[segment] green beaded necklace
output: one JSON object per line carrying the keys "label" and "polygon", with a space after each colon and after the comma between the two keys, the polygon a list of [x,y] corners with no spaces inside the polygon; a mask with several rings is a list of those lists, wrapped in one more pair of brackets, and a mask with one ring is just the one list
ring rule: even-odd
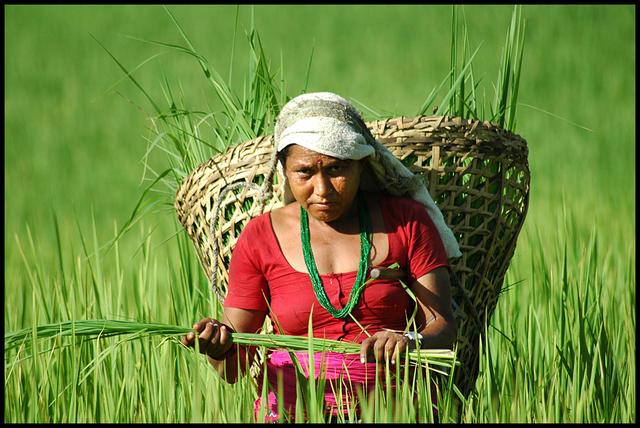
{"label": "green beaded necklace", "polygon": [[360,256],[359,267],[354,285],[352,289],[347,303],[344,308],[338,310],[332,306],[326,294],[314,260],[310,241],[308,217],[306,210],[300,207],[300,216],[301,238],[304,258],[315,293],[320,304],[335,318],[342,318],[348,315],[356,304],[364,287],[366,274],[368,270],[371,245],[370,235],[371,231],[371,219],[368,211],[366,207],[366,202],[363,194],[359,191],[358,196],[359,230],[360,230]]}

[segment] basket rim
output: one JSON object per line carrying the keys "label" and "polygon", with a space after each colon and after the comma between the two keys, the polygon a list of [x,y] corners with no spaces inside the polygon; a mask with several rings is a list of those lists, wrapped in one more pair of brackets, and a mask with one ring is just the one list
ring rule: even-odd
{"label": "basket rim", "polygon": [[[459,116],[437,115],[428,115],[408,116],[400,115],[396,116],[365,121],[365,123],[376,139],[386,139],[386,137],[375,135],[395,125],[399,128],[395,131],[402,131],[417,130],[421,132],[451,132],[453,127],[463,128],[470,127],[468,131],[464,134],[465,138],[455,140],[447,143],[460,145],[466,142],[478,143],[478,137],[488,137],[477,133],[483,132],[496,133],[503,140],[510,141],[510,147],[527,149],[527,140],[520,135],[487,120],[468,118],[463,118]],[[243,148],[251,143],[256,144],[273,140],[273,133],[263,134],[251,139],[239,141],[230,145],[222,152],[216,153],[196,166],[185,179],[198,169],[208,162],[228,156],[235,149]],[[489,138],[482,138],[485,145],[498,141]],[[426,124],[419,128],[415,126],[419,124]],[[470,136],[476,137],[473,141]]]}

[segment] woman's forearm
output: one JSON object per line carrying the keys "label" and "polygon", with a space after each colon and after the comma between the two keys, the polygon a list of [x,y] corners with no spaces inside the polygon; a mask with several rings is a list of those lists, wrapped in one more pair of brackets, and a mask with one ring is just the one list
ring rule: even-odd
{"label": "woman's forearm", "polygon": [[426,326],[420,333],[423,336],[421,344],[421,348],[426,349],[452,349],[454,346],[457,339],[457,327],[455,319],[447,320],[441,318],[433,321]]}

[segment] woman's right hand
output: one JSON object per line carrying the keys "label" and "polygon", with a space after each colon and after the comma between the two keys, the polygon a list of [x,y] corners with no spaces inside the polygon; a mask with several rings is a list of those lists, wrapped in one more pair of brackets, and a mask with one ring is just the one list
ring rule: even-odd
{"label": "woman's right hand", "polygon": [[213,359],[219,361],[225,358],[233,345],[231,335],[233,330],[229,327],[214,319],[207,317],[195,323],[193,326],[195,332],[190,332],[181,340],[182,344],[188,347],[195,347],[196,339],[196,331],[198,334],[198,341],[199,351]]}

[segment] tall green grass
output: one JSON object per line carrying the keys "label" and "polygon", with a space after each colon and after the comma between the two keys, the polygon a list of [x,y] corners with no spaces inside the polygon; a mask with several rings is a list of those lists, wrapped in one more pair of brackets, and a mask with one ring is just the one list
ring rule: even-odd
{"label": "tall green grass", "polygon": [[[105,40],[122,22],[136,21],[138,38],[186,45],[179,31],[166,35],[173,22],[161,8],[8,7],[5,19],[7,35],[5,161],[5,332],[66,320],[110,318],[188,326],[203,315],[220,315],[189,241],[172,219],[171,190],[182,172],[168,135],[178,136],[194,157],[190,164],[218,149],[200,143],[232,140],[214,136],[216,124],[210,114],[224,109],[196,56],[156,43]],[[522,60],[517,129],[529,142],[532,183],[531,205],[505,285],[481,349],[480,373],[475,391],[465,401],[443,383],[437,394],[441,422],[635,422],[635,201],[634,122],[632,60],[635,9],[628,7],[524,6],[521,14],[527,20],[527,44]],[[455,56],[460,71],[483,39],[460,93],[476,90],[475,99],[494,99],[483,106],[463,103],[465,111],[484,115],[498,111],[494,88],[482,89],[504,56],[501,49],[513,9],[494,6],[464,7],[467,47],[450,48],[450,7],[399,7],[392,9],[402,26],[391,25],[386,7],[314,7],[286,8],[292,19],[288,26],[267,25],[285,12],[276,7],[255,7],[253,19],[261,31],[261,46],[243,44],[235,8],[170,8],[198,53],[217,64],[234,51],[223,81],[239,95],[237,105],[249,106],[251,81],[237,72],[258,63],[250,49],[276,59],[272,66],[280,103],[297,88],[328,89],[349,96],[382,115],[415,114],[415,106],[436,107],[423,101],[445,78]],[[250,422],[256,390],[249,377],[231,386],[217,378],[202,357],[161,338],[87,340],[78,336],[67,341],[31,343],[35,355],[5,351],[5,422]],[[413,422],[416,413],[405,390],[399,411],[390,411],[384,387],[361,417],[365,421]],[[166,116],[156,118],[129,79],[88,34],[94,34],[156,101]],[[113,83],[119,96],[85,96],[79,75],[93,76],[101,91]],[[214,11],[227,26],[190,24]],[[17,52],[45,52],[77,52],[73,68],[62,54],[20,56]],[[133,143],[145,123],[149,126],[147,149]],[[416,28],[440,28],[429,35],[429,46],[416,38]],[[284,64],[291,56],[267,50],[280,45],[304,58]],[[136,187],[144,169],[146,197],[122,190]],[[423,392],[418,413],[426,421],[432,416]],[[380,39],[361,38],[369,24],[382,35]],[[301,385],[301,394],[319,393],[320,385]],[[345,38],[344,28],[355,28],[347,45],[332,41]],[[425,392],[425,380],[402,383]],[[336,23],[321,33],[315,26],[319,21]],[[177,69],[181,84],[176,87],[171,71]],[[74,42],[73,31],[83,34],[83,43]],[[303,31],[318,35],[317,42],[301,35]],[[166,77],[151,66],[161,61]],[[193,82],[206,82],[205,89],[195,91]],[[363,51],[369,61],[353,61]],[[456,107],[465,97],[450,97]],[[393,85],[380,84],[394,75]],[[94,102],[78,108],[86,97]],[[105,20],[93,19],[99,9]],[[147,197],[162,191],[162,198]]]}
{"label": "tall green grass", "polygon": [[[596,231],[587,236],[571,228],[572,216],[564,214],[555,218],[559,233],[557,244],[544,249],[538,225],[526,228],[523,247],[530,253],[528,273],[521,271],[526,264],[521,261],[508,272],[507,285],[527,276],[537,287],[515,284],[502,296],[488,330],[487,343],[481,343],[480,373],[474,394],[461,402],[446,384],[439,392],[439,416],[441,421],[488,422],[601,422],[632,421],[635,417],[635,274],[633,246],[619,252],[624,258],[616,260],[602,250],[603,245]],[[69,343],[32,342],[30,354],[5,352],[5,417],[7,421],[70,422],[114,421],[133,422],[250,421],[255,388],[248,378],[235,385],[227,385],[214,374],[202,357],[160,338],[88,340],[78,335]],[[79,259],[73,272],[67,272],[66,284],[60,275],[45,286],[39,283],[37,250],[25,251],[25,270],[32,275],[25,285],[31,314],[42,314],[26,325],[44,325],[47,313],[56,313],[65,301],[72,310],[69,319],[97,318],[96,302],[101,300],[103,314],[138,313],[138,318],[187,327],[198,313],[215,313],[212,298],[191,251],[186,247],[184,264],[170,263],[173,284],[152,274],[162,259],[161,251],[145,251],[135,262],[139,272],[128,275],[104,258],[100,267],[89,259]],[[397,414],[387,414],[386,398],[382,397],[362,414],[365,421],[413,421],[412,408],[406,408]],[[41,298],[44,289],[60,290],[67,298]],[[90,285],[91,270],[99,277],[94,288]],[[199,282],[188,279],[188,270],[199,275]],[[165,310],[176,304],[184,305],[184,311]]]}

